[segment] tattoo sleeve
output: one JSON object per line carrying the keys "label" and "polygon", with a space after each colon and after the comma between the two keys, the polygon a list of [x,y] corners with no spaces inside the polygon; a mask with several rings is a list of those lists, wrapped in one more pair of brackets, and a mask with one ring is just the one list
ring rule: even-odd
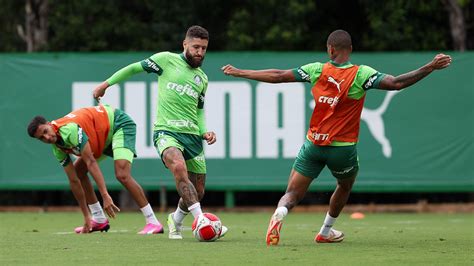
{"label": "tattoo sleeve", "polygon": [[188,182],[183,181],[178,183],[177,189],[179,194],[183,200],[185,205],[190,206],[195,203],[199,201],[198,200],[197,192],[193,184],[188,180],[186,181]]}

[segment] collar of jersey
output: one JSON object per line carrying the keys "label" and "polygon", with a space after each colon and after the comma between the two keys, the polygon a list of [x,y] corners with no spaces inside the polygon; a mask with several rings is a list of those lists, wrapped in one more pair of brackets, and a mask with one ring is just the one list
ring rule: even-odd
{"label": "collar of jersey", "polygon": [[352,63],[349,61],[345,62],[341,64],[336,63],[332,60],[330,60],[330,63],[335,66],[338,67],[342,68],[346,68],[352,66]]}

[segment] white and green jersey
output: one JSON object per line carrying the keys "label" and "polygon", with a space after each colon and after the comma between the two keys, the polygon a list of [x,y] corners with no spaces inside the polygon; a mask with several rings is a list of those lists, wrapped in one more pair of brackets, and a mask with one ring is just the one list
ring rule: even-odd
{"label": "white and green jersey", "polygon": [[164,130],[179,133],[195,134],[201,136],[206,132],[203,107],[204,105],[204,99],[208,84],[208,78],[201,68],[193,68],[187,62],[183,54],[179,54],[168,52],[159,52],[140,62],[134,63],[118,71],[106,81],[111,85],[124,80],[134,74],[145,71],[149,73],[154,73],[158,75],[158,94],[156,116],[156,121],[154,125],[154,130]]}

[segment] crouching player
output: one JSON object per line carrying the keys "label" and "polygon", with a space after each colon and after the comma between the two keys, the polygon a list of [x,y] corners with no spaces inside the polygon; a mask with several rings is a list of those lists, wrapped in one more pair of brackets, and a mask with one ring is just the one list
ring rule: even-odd
{"label": "crouching player", "polygon": [[[133,120],[120,109],[115,109],[107,105],[101,105],[93,107],[85,108],[76,110],[59,119],[50,122],[41,116],[35,116],[28,126],[28,135],[48,144],[52,144],[54,154],[62,166],[69,179],[71,189],[80,207],[84,217],[84,225],[75,229],[75,233],[87,233],[97,231],[107,231],[110,227],[88,177],[89,171],[96,183],[103,200],[103,207],[109,217],[114,218],[119,209],[114,203],[107,190],[103,175],[98,165],[99,161],[107,155],[114,158],[115,174],[120,183],[128,190],[146,218],[146,225],[138,234],[154,234],[163,233],[163,227],[156,217],[146,198],[143,190],[131,175],[131,166],[135,153],[135,146],[136,126]],[[69,154],[73,154],[79,157],[73,163]]]}

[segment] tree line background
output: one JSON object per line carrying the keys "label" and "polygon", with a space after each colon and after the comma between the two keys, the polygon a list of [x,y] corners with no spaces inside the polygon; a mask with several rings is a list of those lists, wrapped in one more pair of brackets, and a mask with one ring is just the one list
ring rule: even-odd
{"label": "tree line background", "polygon": [[470,50],[474,48],[474,0],[389,0],[385,1],[369,0],[240,0],[184,0],[174,1],[152,0],[133,1],[127,0],[105,0],[101,1],[87,0],[68,1],[60,0],[0,0],[0,52],[65,51],[141,51],[180,50],[185,31],[190,25],[199,24],[210,31],[210,51],[241,50],[273,51],[324,50],[327,36],[331,31],[341,28],[351,33],[355,50],[364,51]]}

